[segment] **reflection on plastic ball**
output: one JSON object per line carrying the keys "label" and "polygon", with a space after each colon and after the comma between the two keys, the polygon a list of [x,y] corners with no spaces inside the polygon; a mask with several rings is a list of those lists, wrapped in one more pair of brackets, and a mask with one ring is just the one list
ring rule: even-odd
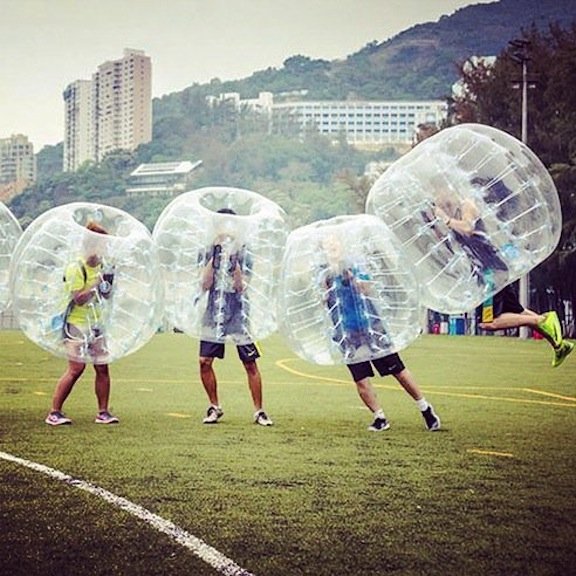
{"label": "reflection on plastic ball", "polygon": [[484,125],[462,124],[442,131],[424,141],[390,167],[374,184],[367,199],[366,211],[380,217],[398,236],[422,286],[422,303],[429,308],[446,313],[468,312],[494,293],[523,276],[548,257],[558,244],[561,230],[561,215],[559,199],[553,181],[542,163],[525,145],[506,133]]}
{"label": "reflection on plastic ball", "polygon": [[166,295],[166,315],[168,322],[192,337],[214,342],[230,342],[244,344],[265,338],[277,329],[277,323],[274,309],[279,268],[287,234],[284,213],[278,205],[258,194],[247,190],[225,187],[208,187],[185,193],[173,200],[163,211],[154,228],[153,237],[158,249]]}
{"label": "reflection on plastic ball", "polygon": [[355,363],[391,354],[406,347],[417,338],[420,332],[420,314],[417,283],[413,274],[403,261],[400,243],[379,218],[369,215],[342,216],[318,222],[296,229],[289,235],[283,260],[279,294],[280,330],[292,349],[302,358],[318,364]]}
{"label": "reflection on plastic ball", "polygon": [[145,344],[158,329],[162,318],[163,294],[157,255],[150,233],[139,221],[119,209],[92,203],[72,203],[49,210],[36,219],[25,231],[15,249],[10,271],[10,284],[16,316],[24,333],[35,343],[56,355],[82,362],[98,364],[109,363],[135,351]]}
{"label": "reflection on plastic ball", "polygon": [[10,303],[9,276],[9,272],[10,262],[17,243],[22,234],[22,230],[16,218],[4,204],[0,202],[0,313],[7,309]]}

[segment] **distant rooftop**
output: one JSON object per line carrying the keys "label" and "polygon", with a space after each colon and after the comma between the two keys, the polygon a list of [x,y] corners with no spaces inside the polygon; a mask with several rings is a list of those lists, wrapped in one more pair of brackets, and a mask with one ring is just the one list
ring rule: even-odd
{"label": "distant rooftop", "polygon": [[132,177],[137,177],[162,175],[166,176],[171,175],[185,175],[191,172],[202,164],[202,161],[193,162],[187,161],[183,161],[179,162],[171,162],[159,163],[141,164],[129,175]]}
{"label": "distant rooftop", "polygon": [[194,171],[204,163],[200,160],[195,162],[185,161],[142,164],[135,169],[130,175],[129,182],[129,186],[126,190],[126,194],[130,197],[143,196],[159,196],[168,197],[177,195],[187,190],[194,176]]}

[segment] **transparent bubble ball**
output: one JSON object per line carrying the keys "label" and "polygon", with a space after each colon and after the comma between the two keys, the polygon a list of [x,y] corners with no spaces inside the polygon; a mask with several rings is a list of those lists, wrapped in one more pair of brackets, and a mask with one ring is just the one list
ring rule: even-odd
{"label": "transparent bubble ball", "polygon": [[289,235],[282,264],[278,302],[281,332],[291,349],[301,358],[317,364],[351,364],[392,354],[409,346],[421,332],[421,309],[419,305],[418,285],[411,269],[405,265],[401,245],[389,228],[377,217],[370,215],[338,216],[293,230]]}
{"label": "transparent bubble ball", "polygon": [[9,273],[10,264],[16,245],[22,234],[22,230],[18,221],[12,213],[4,204],[0,202],[0,313],[7,309],[10,304]]}
{"label": "transparent bubble ball", "polygon": [[[99,204],[85,203],[72,203],[51,209],[35,219],[24,232],[15,250],[10,270],[10,285],[16,317],[24,333],[36,344],[58,356],[85,363],[102,364],[109,363],[136,351],[151,339],[161,324],[163,305],[163,292],[157,255],[150,233],[143,224],[122,210]],[[88,292],[88,302],[76,302],[71,295],[80,291]],[[87,228],[96,225],[104,228],[108,234],[98,233]]]}
{"label": "transparent bubble ball", "polygon": [[287,227],[283,210],[275,203],[255,192],[234,187],[207,187],[181,194],[165,208],[154,227],[153,237],[158,249],[166,296],[165,314],[168,322],[190,336],[211,342],[245,344],[265,338],[277,329],[275,306],[280,264],[287,235]]}
{"label": "transparent bubble ball", "polygon": [[[387,224],[400,240],[422,288],[422,305],[444,313],[460,313],[470,311],[490,296],[526,274],[543,261],[553,252],[559,242],[562,224],[560,204],[556,188],[545,166],[528,147],[510,135],[494,128],[477,124],[464,124],[444,130],[425,140],[389,167],[374,184],[369,193],[365,212],[377,215]],[[468,223],[473,221],[473,226],[462,226],[463,214]]]}

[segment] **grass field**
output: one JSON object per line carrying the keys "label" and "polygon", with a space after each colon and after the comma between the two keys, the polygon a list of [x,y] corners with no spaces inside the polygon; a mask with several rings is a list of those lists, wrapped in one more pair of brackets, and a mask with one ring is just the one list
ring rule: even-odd
{"label": "grass field", "polygon": [[[257,576],[462,575],[563,575],[576,573],[576,358],[570,358],[559,369],[550,368],[551,350],[544,342],[493,337],[423,336],[402,355],[442,419],[442,431],[428,433],[414,404],[391,377],[374,381],[392,428],[380,434],[366,431],[371,416],[362,406],[344,367],[319,367],[295,358],[276,335],[264,342],[261,363],[266,407],[276,426],[269,428],[254,426],[245,376],[234,351],[216,365],[225,415],[219,426],[201,424],[207,403],[197,373],[197,343],[184,335],[160,334],[139,352],[113,364],[112,410],[122,420],[119,426],[96,426],[91,370],[81,379],[65,407],[75,425],[53,429],[43,423],[53,389],[65,363],[32,345],[19,332],[0,332],[0,451],[58,470],[136,503],[204,541],[247,572]],[[15,575],[214,575],[235,572],[217,569],[167,535],[102,498],[14,462],[0,459],[0,574]]]}

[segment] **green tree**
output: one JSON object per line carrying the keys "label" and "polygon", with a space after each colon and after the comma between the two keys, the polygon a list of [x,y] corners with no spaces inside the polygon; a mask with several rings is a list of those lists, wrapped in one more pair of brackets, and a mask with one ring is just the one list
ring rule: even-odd
{"label": "green tree", "polygon": [[[545,34],[534,27],[524,32],[521,39],[524,43],[530,83],[533,87],[528,94],[528,144],[549,169],[559,194],[563,217],[562,235],[556,252],[531,274],[536,299],[546,305],[553,305],[562,311],[564,301],[569,300],[576,311],[576,201],[574,195],[576,183],[576,66],[576,24],[567,30],[553,24]],[[461,77],[465,92],[453,101],[453,121],[458,122],[479,122],[499,128],[521,138],[521,93],[519,89],[521,74],[515,47],[510,46],[499,55],[493,67],[481,62],[464,64],[461,68]]]}
{"label": "green tree", "polygon": [[45,180],[63,171],[63,143],[52,146],[48,145],[43,147],[36,156],[37,162],[37,171],[39,180]]}

